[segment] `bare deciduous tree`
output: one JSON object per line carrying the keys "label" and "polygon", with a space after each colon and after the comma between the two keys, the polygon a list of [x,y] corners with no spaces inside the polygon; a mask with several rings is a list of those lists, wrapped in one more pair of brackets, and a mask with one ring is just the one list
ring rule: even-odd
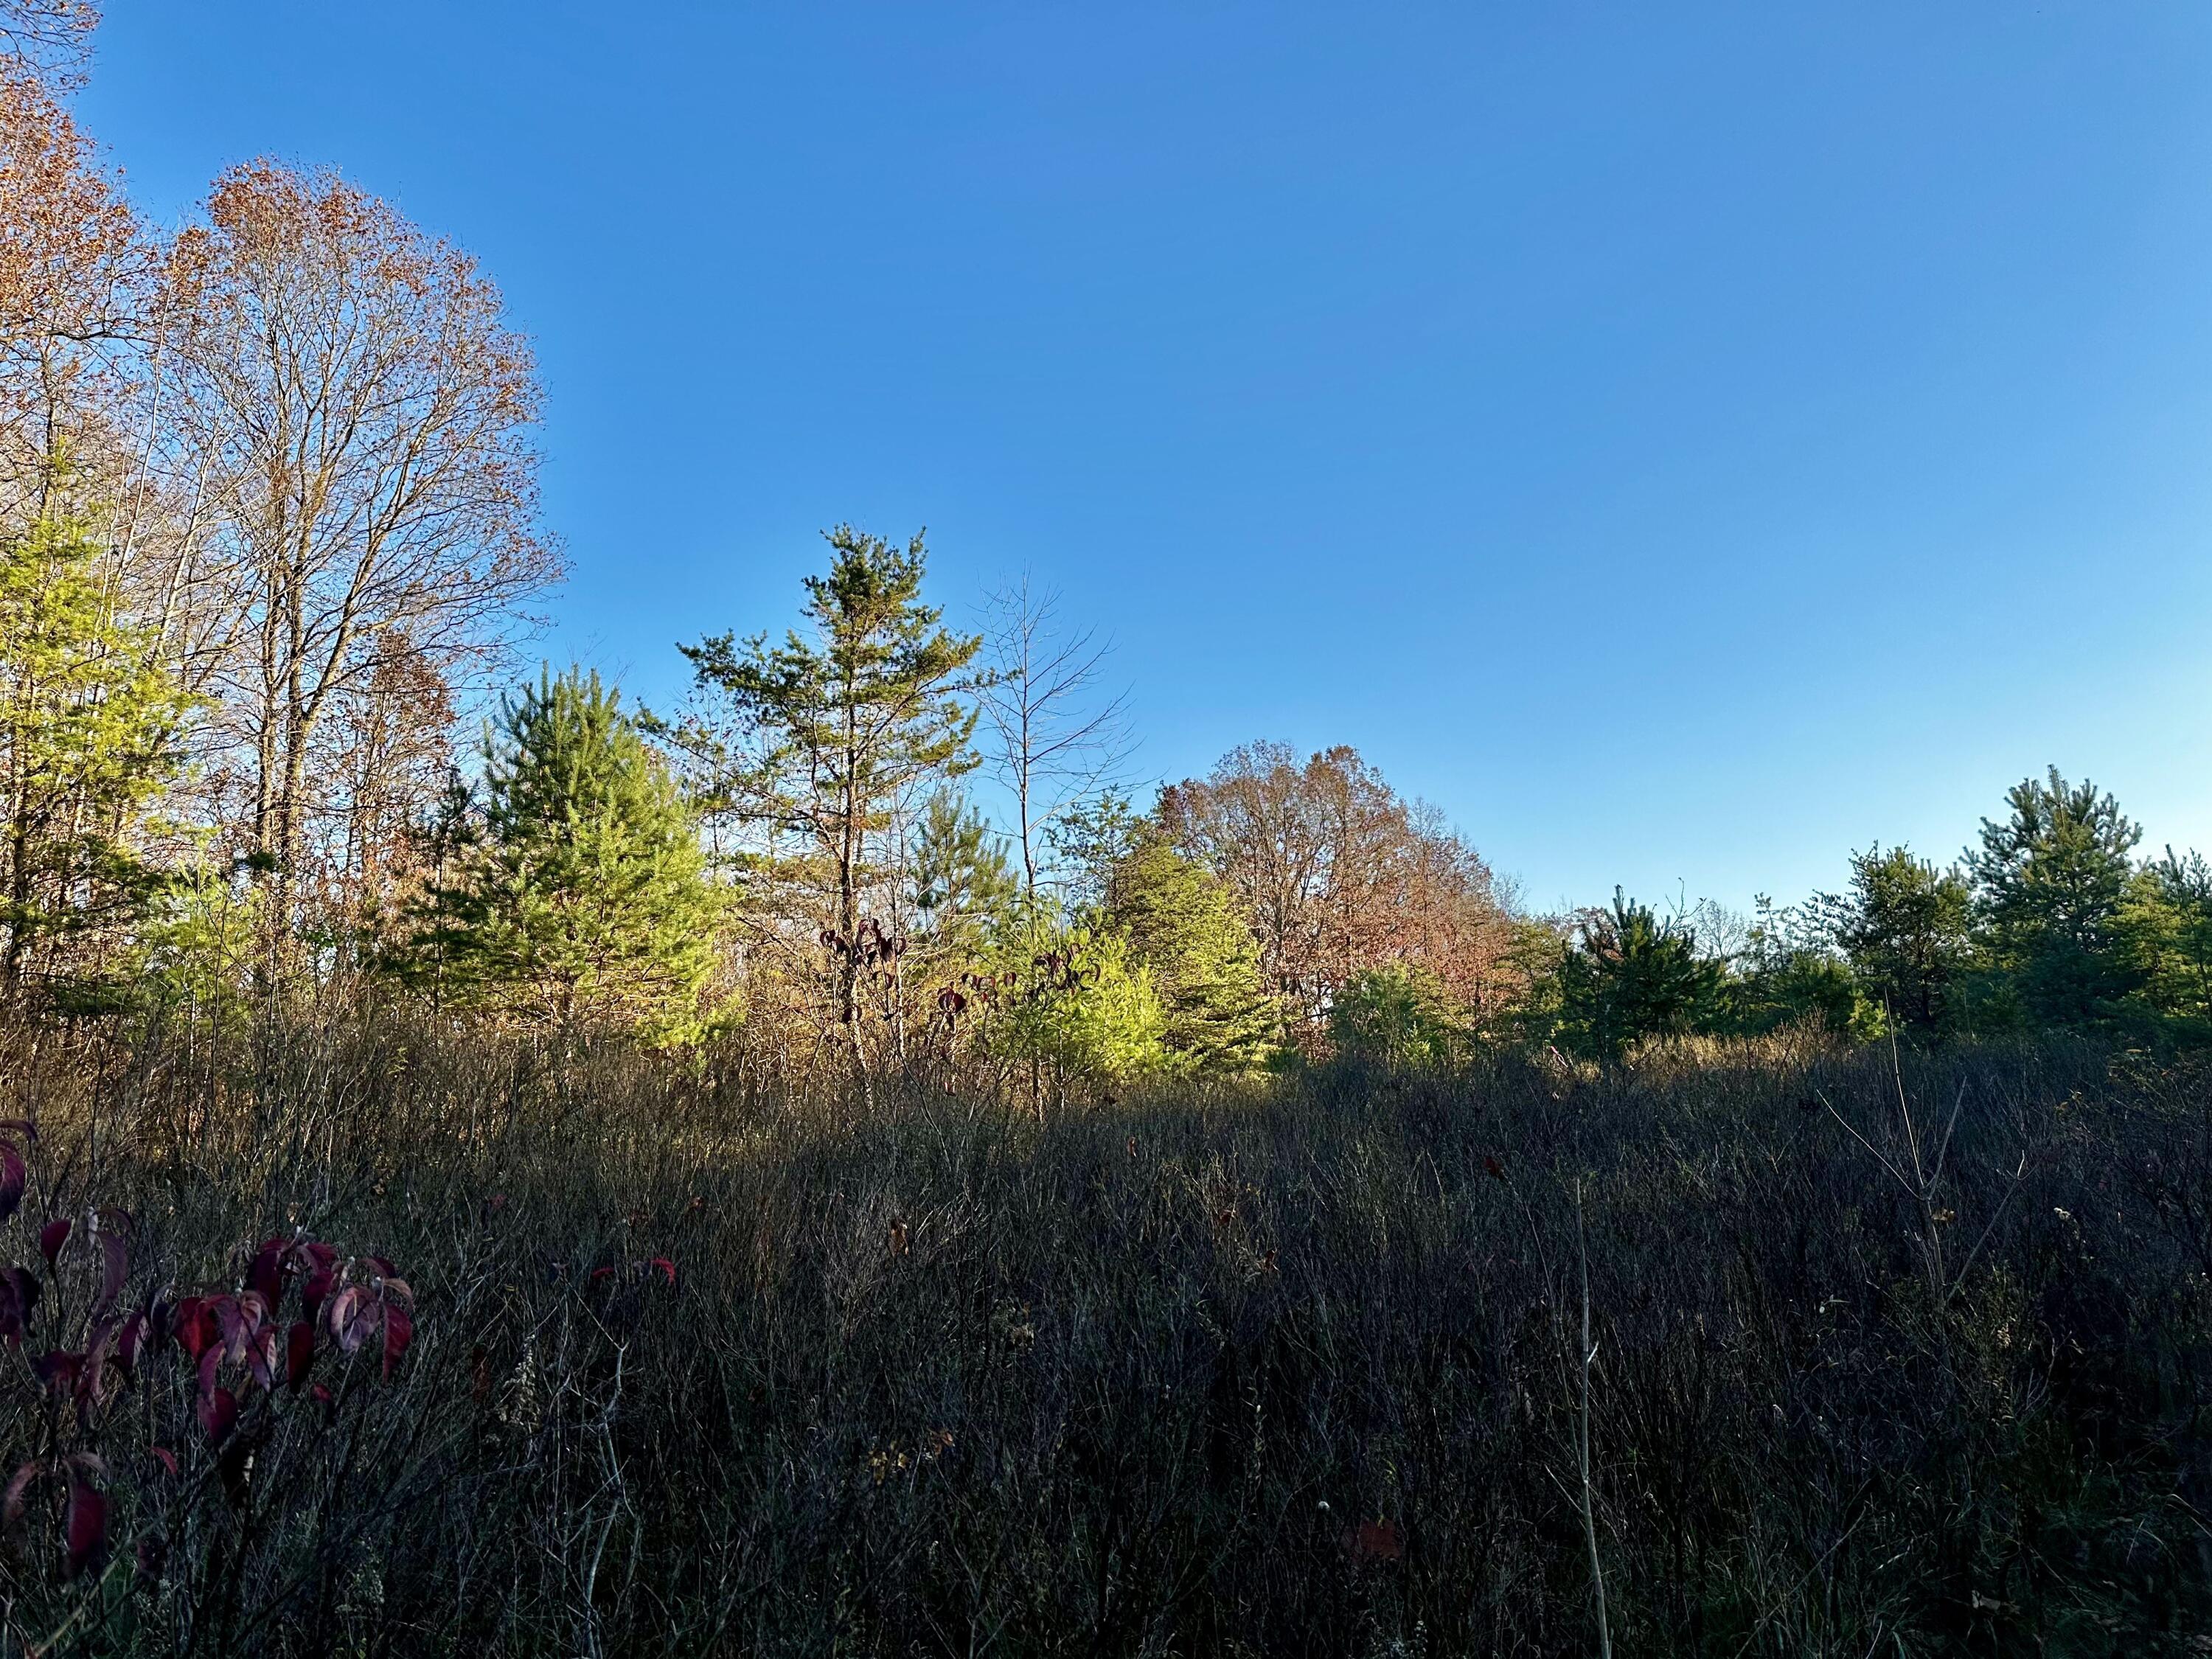
{"label": "bare deciduous tree", "polygon": [[1034,592],[1026,574],[1018,583],[990,596],[986,637],[991,673],[981,682],[977,699],[991,738],[988,769],[1012,799],[1025,890],[1034,892],[1038,884],[1037,838],[1042,828],[1070,807],[1110,784],[1133,748],[1122,693],[1092,704],[1107,648],[1089,629],[1062,635],[1055,626],[1057,594]]}
{"label": "bare deciduous tree", "polygon": [[[234,591],[239,623],[220,677],[251,786],[246,842],[289,890],[313,805],[308,770],[320,726],[339,702],[403,695],[427,672],[442,687],[499,659],[526,602],[558,575],[558,556],[537,525],[538,392],[528,343],[506,325],[500,293],[469,255],[409,223],[390,206],[327,173],[301,173],[261,161],[223,174],[208,202],[207,223],[180,238],[175,267],[182,331],[181,422],[205,478],[215,558]],[[398,639],[419,672],[389,674]]]}

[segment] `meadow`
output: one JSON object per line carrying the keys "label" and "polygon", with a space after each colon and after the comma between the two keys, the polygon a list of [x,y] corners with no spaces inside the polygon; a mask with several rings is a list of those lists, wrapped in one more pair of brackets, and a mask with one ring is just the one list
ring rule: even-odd
{"label": "meadow", "polygon": [[[1328,1066],[1070,1109],[1042,1121],[922,1083],[858,1100],[791,1098],[738,1059],[509,1041],[352,1014],[229,1042],[19,1033],[9,1091],[36,1128],[9,1256],[47,1285],[4,1361],[11,1534],[0,1586],[9,1646],[38,1653],[977,1655],[2195,1653],[2211,1624],[2212,1100],[2203,1069],[2059,1039],[1903,1050],[1794,1039],[1655,1045],[1614,1069],[1498,1057],[1459,1070]],[[196,1366],[183,1298],[276,1287],[269,1328],[289,1324],[317,1264],[300,1240],[328,1242],[346,1314],[327,1285],[304,1370],[256,1373],[256,1310],[226,1315]],[[74,1556],[75,1463],[98,1457],[103,1535]],[[378,1297],[412,1322],[398,1347],[363,1314]],[[131,1311],[151,1316],[127,1365],[112,1327]],[[234,1422],[210,1421],[210,1382],[235,1401]],[[40,1233],[75,1217],[47,1269]]]}

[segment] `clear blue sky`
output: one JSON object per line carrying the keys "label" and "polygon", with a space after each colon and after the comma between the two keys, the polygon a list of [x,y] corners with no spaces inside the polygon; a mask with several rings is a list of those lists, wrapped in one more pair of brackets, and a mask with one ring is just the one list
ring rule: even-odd
{"label": "clear blue sky", "polygon": [[2111,786],[2158,840],[2212,846],[2212,5],[2179,4],[559,4],[548,0],[112,0],[83,112],[157,216],[181,216],[222,165],[261,153],[331,164],[481,255],[538,344],[550,393],[548,512],[574,564],[545,651],[609,670],[650,700],[679,685],[675,641],[786,624],[830,522],[931,534],[936,592],[956,615],[1024,565],[1117,640],[1152,776],[1183,775],[1245,738],[1355,744],[1405,789],[1435,799],[1539,904],[1609,892],[1788,897],[1841,880],[1845,848],[1880,838],[1949,857],[2012,781],[2051,761]]}

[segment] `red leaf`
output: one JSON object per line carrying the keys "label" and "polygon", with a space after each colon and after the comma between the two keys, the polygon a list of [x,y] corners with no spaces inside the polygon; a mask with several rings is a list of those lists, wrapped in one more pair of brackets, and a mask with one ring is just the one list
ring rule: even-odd
{"label": "red leaf", "polygon": [[7,1269],[5,1276],[12,1288],[16,1328],[10,1334],[20,1336],[42,1293],[40,1281],[27,1269],[18,1267]]}
{"label": "red leaf", "polygon": [[203,1398],[198,1407],[198,1419],[213,1443],[219,1445],[228,1437],[235,1425],[238,1414],[236,1398],[228,1389],[216,1389],[211,1395]]}
{"label": "red leaf", "polygon": [[247,1342],[245,1360],[256,1383],[265,1391],[273,1391],[279,1359],[279,1334],[272,1324],[257,1330]]}
{"label": "red leaf", "polygon": [[395,1306],[385,1309],[382,1376],[388,1381],[394,1367],[411,1341],[412,1328],[410,1316]]}
{"label": "red leaf", "polygon": [[174,1454],[167,1448],[157,1444],[150,1447],[150,1453],[163,1467],[172,1477],[178,1476],[179,1472],[179,1462]]}
{"label": "red leaf", "polygon": [[1403,1536],[1396,1523],[1388,1520],[1362,1521],[1350,1542],[1354,1558],[1364,1561],[1396,1561],[1403,1555]]}
{"label": "red leaf", "polygon": [[247,1276],[250,1287],[273,1308],[282,1296],[283,1240],[276,1237],[264,1243],[252,1263]]}
{"label": "red leaf", "polygon": [[84,1367],[76,1384],[76,1393],[80,1403],[98,1401],[100,1395],[108,1343],[115,1330],[118,1322],[112,1316],[100,1319],[93,1327],[88,1337]]}
{"label": "red leaf", "polygon": [[367,1304],[367,1294],[359,1286],[349,1285],[339,1291],[330,1303],[328,1323],[343,1352],[351,1353],[360,1346],[366,1335],[367,1321],[360,1316]]}
{"label": "red leaf", "polygon": [[289,1386],[295,1392],[302,1386],[309,1372],[313,1358],[314,1327],[310,1321],[302,1320],[292,1324],[288,1334],[286,1346],[286,1371]]}
{"label": "red leaf", "polygon": [[147,1313],[143,1310],[132,1315],[125,1323],[117,1341],[116,1352],[118,1361],[127,1369],[135,1369],[139,1350],[145,1339],[149,1321]]}
{"label": "red leaf", "polygon": [[32,1361],[33,1369],[42,1385],[63,1392],[72,1390],[76,1385],[85,1361],[84,1354],[56,1350]]}
{"label": "red leaf", "polygon": [[[304,1317],[312,1322],[316,1317],[322,1304],[330,1293],[334,1279],[333,1267],[329,1261],[322,1261],[308,1277],[302,1288],[302,1310]],[[313,1249],[327,1252],[328,1247],[316,1246]]]}
{"label": "red leaf", "polygon": [[40,1248],[51,1270],[53,1266],[71,1231],[72,1224],[68,1218],[57,1218],[47,1223],[41,1230],[40,1236]]}
{"label": "red leaf", "polygon": [[19,1207],[26,1188],[27,1175],[25,1161],[15,1146],[10,1141],[0,1141],[0,1223],[3,1223]]}
{"label": "red leaf", "polygon": [[20,1466],[7,1484],[3,1496],[0,1496],[0,1525],[11,1530],[21,1518],[28,1490],[32,1483],[42,1471],[43,1463],[34,1459]]}
{"label": "red leaf", "polygon": [[590,1275],[591,1281],[595,1282],[613,1277],[615,1270],[611,1266],[593,1269]]}
{"label": "red leaf", "polygon": [[[221,1322],[215,1308],[204,1299],[192,1298],[181,1307],[178,1334],[180,1345],[185,1348],[188,1357],[198,1362],[208,1352],[220,1352]],[[185,1307],[190,1310],[189,1321],[182,1317]]]}
{"label": "red leaf", "polygon": [[133,1225],[129,1213],[117,1207],[100,1211],[97,1226],[97,1235],[102,1255],[103,1271],[101,1292],[94,1310],[95,1316],[105,1314],[118,1302],[127,1282],[129,1262],[129,1236]]}
{"label": "red leaf", "polygon": [[72,1577],[82,1570],[99,1551],[106,1536],[106,1506],[103,1495],[81,1479],[71,1479],[65,1518],[67,1544],[64,1575]]}
{"label": "red leaf", "polygon": [[659,1270],[665,1277],[669,1286],[673,1289],[677,1283],[677,1275],[674,1265],[669,1258],[653,1258],[648,1265]]}

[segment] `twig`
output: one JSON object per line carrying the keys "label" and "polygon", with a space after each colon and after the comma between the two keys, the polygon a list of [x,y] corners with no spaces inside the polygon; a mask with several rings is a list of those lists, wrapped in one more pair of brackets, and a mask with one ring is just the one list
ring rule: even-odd
{"label": "twig", "polygon": [[1580,1507],[1594,1587],[1601,1659],[1612,1659],[1605,1583],[1602,1573],[1593,1499],[1590,1424],[1591,1370],[1597,1351],[1591,1334],[1591,1308],[1581,1182],[1575,1187],[1582,1313],[1580,1357],[1580,1407],[1577,1443],[1580,1483]]}

